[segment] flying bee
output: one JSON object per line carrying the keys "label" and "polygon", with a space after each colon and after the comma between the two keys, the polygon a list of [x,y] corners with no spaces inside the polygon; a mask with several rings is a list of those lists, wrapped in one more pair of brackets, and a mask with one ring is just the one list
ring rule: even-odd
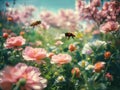
{"label": "flying bee", "polygon": [[33,27],[38,25],[41,24],[41,21],[36,21],[32,23],[31,22],[30,26],[34,26]]}
{"label": "flying bee", "polygon": [[70,37],[74,38],[76,36],[72,33],[68,32],[66,33],[65,34],[65,38],[66,36],[69,40]]}

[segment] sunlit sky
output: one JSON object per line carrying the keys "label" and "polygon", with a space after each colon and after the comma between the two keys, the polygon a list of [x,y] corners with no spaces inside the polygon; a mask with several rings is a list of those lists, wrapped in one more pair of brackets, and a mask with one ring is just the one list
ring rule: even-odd
{"label": "sunlit sky", "polygon": [[[39,9],[45,9],[49,10],[54,11],[56,12],[57,10],[62,8],[66,9],[70,9],[68,8],[73,9],[75,8],[75,0],[16,0],[16,4],[15,7],[21,5],[33,5],[37,7]],[[13,1],[14,0],[0,0],[5,2],[7,2],[5,1],[11,2],[12,5]]]}
{"label": "sunlit sky", "polygon": [[[39,9],[45,9],[50,10],[55,12],[62,8],[65,9],[74,9],[75,7],[75,1],[77,0],[16,0],[16,2],[15,7],[21,5],[34,5],[35,6]],[[10,4],[14,4],[13,3],[14,0],[0,0],[0,7],[4,5],[5,2],[10,2]],[[100,0],[103,1],[110,1],[108,0]],[[88,1],[90,0],[85,0]]]}

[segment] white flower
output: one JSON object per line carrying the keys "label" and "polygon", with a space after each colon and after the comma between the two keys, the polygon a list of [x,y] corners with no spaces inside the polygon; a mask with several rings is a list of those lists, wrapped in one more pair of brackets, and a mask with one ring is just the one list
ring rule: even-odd
{"label": "white flower", "polygon": [[91,46],[90,48],[90,43],[86,43],[88,44],[85,44],[82,50],[82,54],[88,54],[88,55],[92,53],[93,52]]}
{"label": "white flower", "polygon": [[66,81],[65,80],[64,76],[58,76],[58,78],[56,80],[57,83],[62,82]]}
{"label": "white flower", "polygon": [[87,61],[83,60],[79,62],[78,61],[78,65],[80,65],[82,67],[86,67],[89,63]]}
{"label": "white flower", "polygon": [[97,41],[87,43],[85,44],[82,50],[82,54],[88,54],[89,55],[93,52],[92,47],[96,47],[96,48],[101,46],[105,46],[107,43],[105,41],[95,40]]}
{"label": "white flower", "polygon": [[92,41],[92,45],[96,47],[99,47],[103,45],[104,47],[107,43],[104,41],[97,40],[93,42]]}
{"label": "white flower", "polygon": [[85,70],[89,70],[94,69],[94,66],[92,65],[88,65],[85,69]]}

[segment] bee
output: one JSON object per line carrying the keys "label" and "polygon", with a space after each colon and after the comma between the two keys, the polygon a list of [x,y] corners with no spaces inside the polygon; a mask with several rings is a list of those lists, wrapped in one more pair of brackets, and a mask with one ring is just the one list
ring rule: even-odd
{"label": "bee", "polygon": [[41,24],[41,21],[36,21],[32,23],[31,22],[30,26],[34,26],[32,27],[39,25],[37,24]]}
{"label": "bee", "polygon": [[76,36],[72,33],[68,32],[66,33],[65,34],[65,38],[66,36],[69,40],[70,37],[74,38]]}

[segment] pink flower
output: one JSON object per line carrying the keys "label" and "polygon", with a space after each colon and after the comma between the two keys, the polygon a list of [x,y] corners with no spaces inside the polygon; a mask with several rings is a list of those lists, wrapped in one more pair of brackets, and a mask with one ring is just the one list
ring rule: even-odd
{"label": "pink flower", "polygon": [[41,48],[34,48],[27,46],[29,47],[26,47],[22,54],[24,59],[27,60],[40,60],[45,58],[47,54],[45,49]]}
{"label": "pink flower", "polygon": [[61,41],[56,41],[55,45],[58,46],[63,44],[63,42]]}
{"label": "pink flower", "polygon": [[107,22],[101,26],[101,32],[104,32],[105,33],[118,30],[119,26],[120,25],[116,22],[112,21],[109,21]]}
{"label": "pink flower", "polygon": [[5,48],[12,48],[19,47],[23,45],[24,45],[26,40],[21,36],[17,36],[15,37],[11,37],[6,40],[5,44]]}
{"label": "pink flower", "polygon": [[59,54],[57,55],[53,55],[51,59],[51,63],[53,64],[57,63],[56,64],[62,65],[60,64],[66,64],[70,62],[71,62],[72,58],[70,55],[66,54]]}
{"label": "pink flower", "polygon": [[44,90],[42,89],[46,87],[47,80],[40,76],[41,74],[38,68],[30,66],[25,65],[27,64],[20,63],[18,64],[17,65],[13,67],[9,66],[5,67],[0,73],[0,86],[2,89],[3,90],[12,90],[12,86],[15,84],[17,85],[18,82],[20,84],[18,85],[25,84],[21,86],[20,86],[20,90]]}

